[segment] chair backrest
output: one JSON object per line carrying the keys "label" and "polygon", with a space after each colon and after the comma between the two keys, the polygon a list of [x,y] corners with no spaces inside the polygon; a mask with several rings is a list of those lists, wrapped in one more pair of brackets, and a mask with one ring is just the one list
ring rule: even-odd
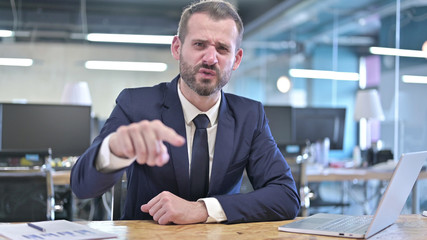
{"label": "chair backrest", "polygon": [[122,215],[122,212],[126,195],[127,187],[127,181],[126,172],[125,172],[122,177],[112,188],[111,212],[111,220],[120,220]]}
{"label": "chair backrest", "polygon": [[54,203],[55,205],[53,184],[51,172],[49,169],[8,170],[0,169],[0,222],[16,222],[31,221],[54,220]]}
{"label": "chair backrest", "polygon": [[306,143],[299,142],[297,143],[282,144],[278,145],[279,150],[280,150],[285,158],[291,169],[292,174],[295,181],[297,190],[299,194],[301,201],[301,208],[298,216],[307,216],[307,208],[309,207],[310,203],[308,184],[306,172],[306,168],[309,157],[310,157],[307,151],[308,147]]}
{"label": "chair backrest", "polygon": [[50,165],[51,157],[51,149],[41,150],[22,150],[6,150],[0,151],[0,222],[13,222],[50,220],[54,220],[54,208],[55,204],[53,183]]}
{"label": "chair backrest", "polygon": [[[300,196],[302,200],[303,211],[308,199],[305,195],[307,185],[306,168],[306,164],[308,156],[304,154],[305,143],[298,143],[296,144],[291,144],[295,147],[297,144],[300,150],[296,153],[292,154],[287,151],[286,145],[280,146],[279,147],[286,159],[291,168]],[[112,188],[111,213],[111,220],[118,220],[122,217],[122,212],[125,200],[127,182],[126,171],[122,177]],[[253,191],[253,188],[245,171],[242,179],[242,183],[240,191],[242,193],[247,193]]]}

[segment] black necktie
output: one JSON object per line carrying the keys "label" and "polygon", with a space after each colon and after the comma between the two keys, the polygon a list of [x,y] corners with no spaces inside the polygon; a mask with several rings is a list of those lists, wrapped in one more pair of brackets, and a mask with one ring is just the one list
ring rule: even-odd
{"label": "black necktie", "polygon": [[191,165],[190,178],[191,200],[195,201],[196,200],[207,196],[209,185],[209,155],[207,133],[206,129],[209,123],[209,118],[204,114],[200,114],[194,118],[193,121],[196,127],[196,128],[193,140]]}

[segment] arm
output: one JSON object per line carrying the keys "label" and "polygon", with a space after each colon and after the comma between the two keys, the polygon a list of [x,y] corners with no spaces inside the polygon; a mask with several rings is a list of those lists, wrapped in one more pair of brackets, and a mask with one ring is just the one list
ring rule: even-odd
{"label": "arm", "polygon": [[[130,120],[119,103],[118,103],[111,114],[110,118],[106,122],[102,129],[100,134],[95,139],[92,144],[80,157],[73,167],[71,171],[70,183],[72,190],[78,198],[91,198],[100,196],[114,185],[121,177],[123,175],[124,169],[108,173],[104,173],[97,171],[95,162],[98,156],[99,151],[104,138],[113,132],[120,126],[129,124]],[[117,103],[119,99],[122,94],[118,98]]]}
{"label": "arm", "polygon": [[114,185],[122,175],[125,168],[119,169],[115,171],[103,171],[101,172],[96,169],[96,160],[98,157],[102,143],[106,136],[110,136],[108,146],[112,154],[118,157],[130,159],[135,158],[139,164],[146,164],[150,166],[162,166],[168,162],[169,158],[166,147],[163,143],[164,140],[175,146],[180,146],[184,144],[185,139],[177,134],[174,130],[166,126],[158,120],[142,120],[138,122],[132,121],[128,114],[131,110],[125,110],[131,103],[129,95],[124,90],[117,99],[117,104],[110,117],[105,124],[100,134],[94,141],[90,148],[82,155],[73,167],[71,174],[71,188],[78,198],[89,198],[98,196],[102,194]]}
{"label": "arm", "polygon": [[156,196],[146,204],[141,206],[141,211],[149,213],[153,218],[157,222],[162,225],[171,223],[178,224],[190,224],[206,222],[208,218],[208,213],[204,202],[200,202],[188,201],[177,196],[169,192],[164,191]]}
{"label": "arm", "polygon": [[292,219],[297,215],[300,205],[300,201],[291,172],[290,168],[277,147],[275,142],[272,136],[261,104],[258,105],[258,125],[251,141],[250,153],[246,167],[249,178],[255,191],[245,194],[224,195],[216,196],[228,217],[226,223],[233,223],[259,221],[268,221],[275,220]]}

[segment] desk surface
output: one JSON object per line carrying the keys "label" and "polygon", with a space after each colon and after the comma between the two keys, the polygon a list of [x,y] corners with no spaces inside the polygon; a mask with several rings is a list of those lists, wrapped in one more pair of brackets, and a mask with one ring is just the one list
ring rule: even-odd
{"label": "desk surface", "polygon": [[52,177],[54,185],[69,185],[70,183],[70,178],[71,170],[62,170],[60,171],[53,171],[52,173]]}
{"label": "desk surface", "polygon": [[[278,231],[278,226],[291,222],[291,221],[267,222],[251,223],[227,225],[223,224],[206,224],[184,225],[159,225],[152,221],[107,221],[79,222],[93,228],[103,231],[117,234],[119,239],[220,239],[293,239],[300,240],[304,239],[317,240],[340,239],[345,239],[313,235],[299,234],[282,232]],[[396,223],[370,238],[370,240],[377,239],[424,239],[427,232],[427,218],[420,215],[401,215]]]}

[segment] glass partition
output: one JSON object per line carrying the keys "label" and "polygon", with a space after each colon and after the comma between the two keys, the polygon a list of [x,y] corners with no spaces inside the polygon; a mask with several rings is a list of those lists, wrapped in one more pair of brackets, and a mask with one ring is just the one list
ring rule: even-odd
{"label": "glass partition", "polygon": [[[272,12],[269,21],[263,22],[261,18],[257,23],[247,25],[243,45],[245,56],[240,68],[235,72],[228,91],[257,99],[267,105],[287,105],[295,107],[343,107],[347,109],[345,137],[343,150],[331,152],[331,157],[339,159],[352,158],[354,148],[361,148],[362,152],[373,148],[391,151],[398,157],[404,152],[427,150],[427,106],[418,103],[426,101],[427,84],[413,83],[414,76],[427,76],[427,57],[423,56],[421,50],[423,43],[427,49],[427,2],[408,0],[368,0],[348,2],[344,0],[334,1],[314,1],[306,0],[290,4],[280,12]],[[380,98],[381,114],[355,117],[355,101],[357,92],[362,89],[375,89]],[[397,57],[393,55],[396,48],[418,51],[418,57]],[[277,86],[279,77],[289,80],[290,90],[282,93]]]}

